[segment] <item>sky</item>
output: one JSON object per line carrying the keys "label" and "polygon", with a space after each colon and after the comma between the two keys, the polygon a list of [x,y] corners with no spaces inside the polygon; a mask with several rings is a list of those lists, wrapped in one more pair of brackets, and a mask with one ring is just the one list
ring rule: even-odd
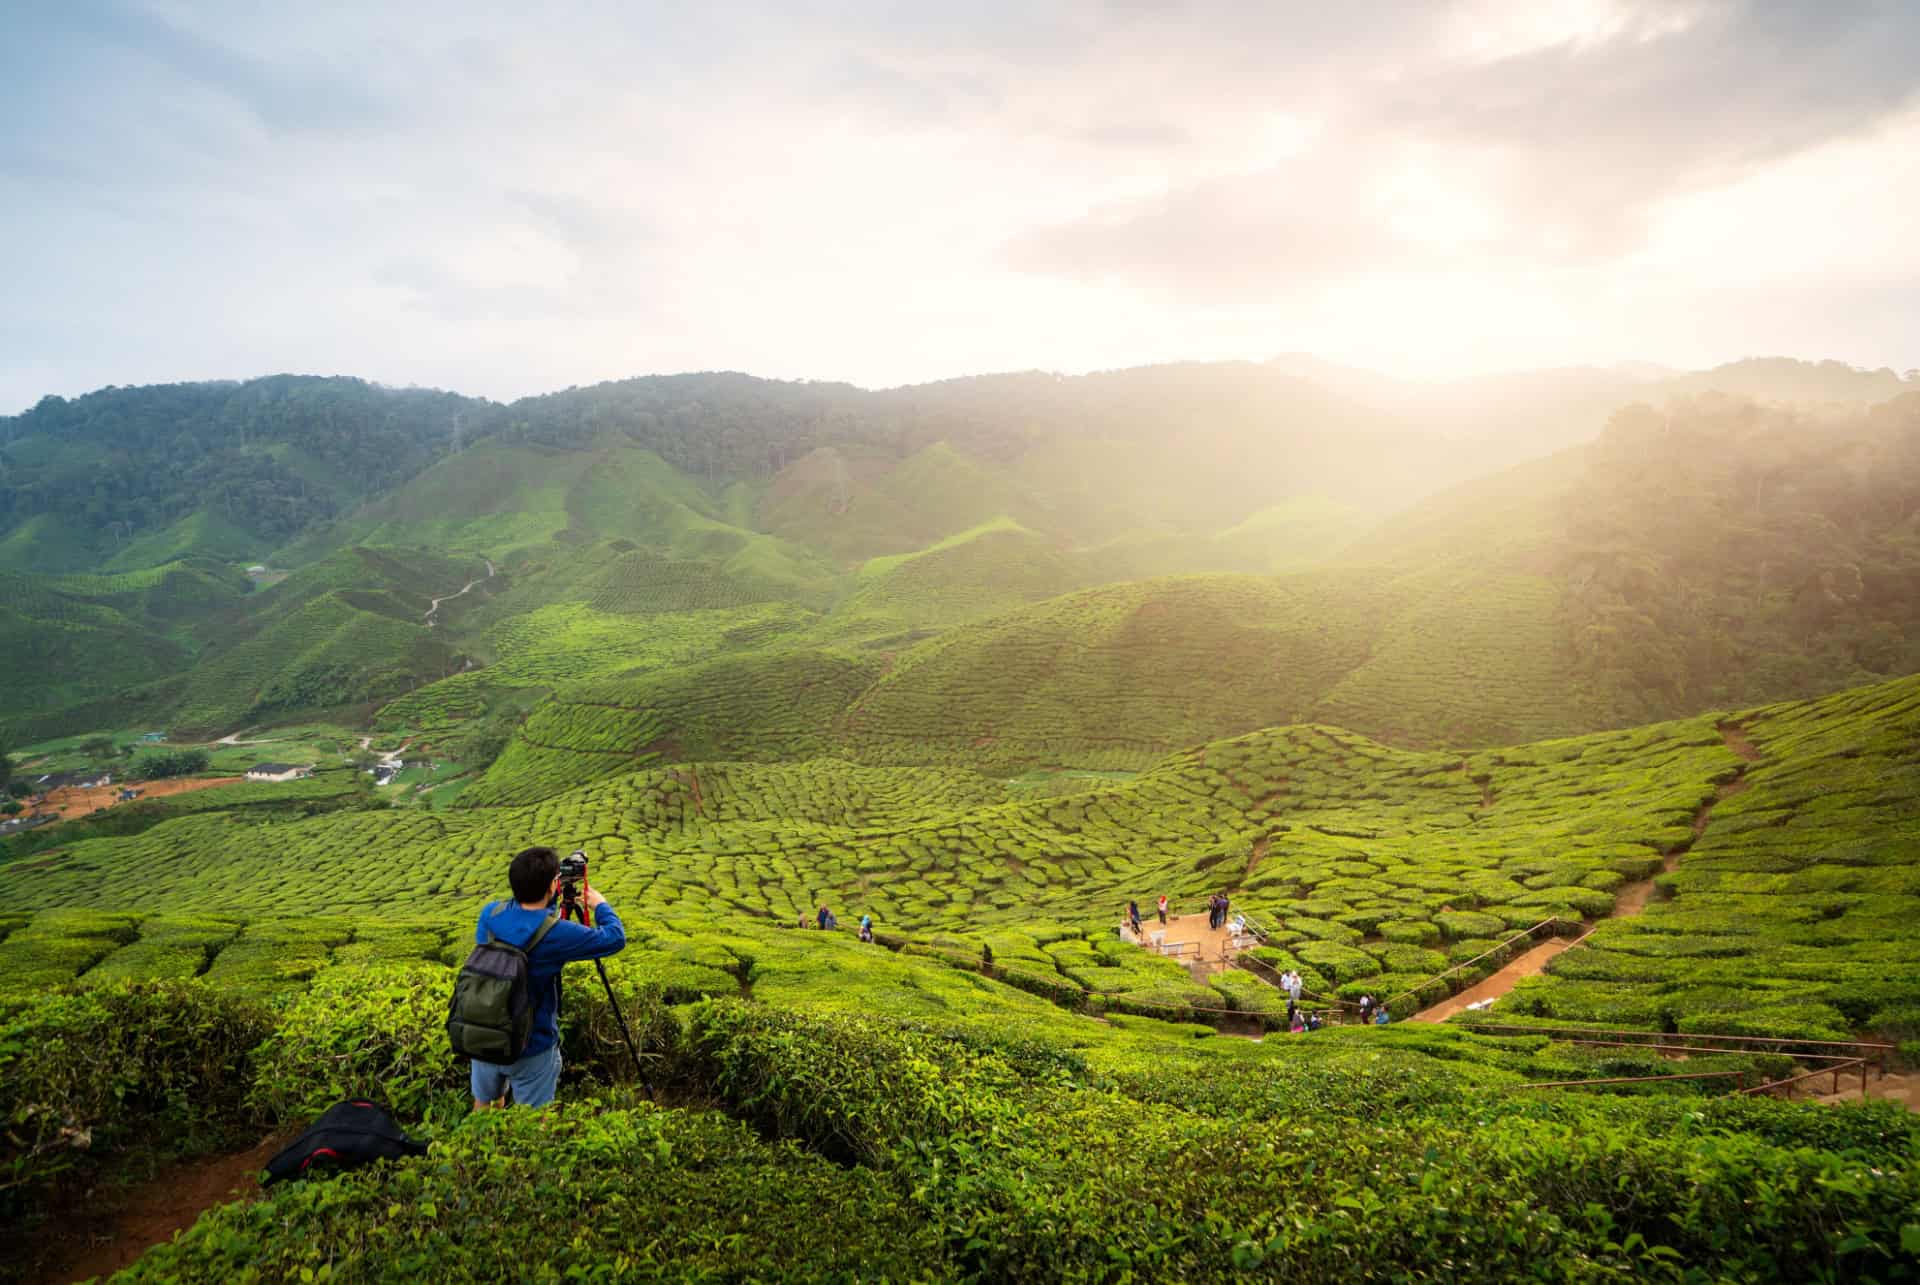
{"label": "sky", "polygon": [[1001,369],[1084,371],[1179,359],[1255,359],[1293,351],[1418,379],[1629,359],[1689,367],[1769,353],[1912,369],[1920,354],[1920,2],[1737,0],[1193,0],[639,2],[262,5],[211,0],[10,0],[0,61],[0,413],[96,387],[295,371],[444,387],[500,399],[637,374],[714,368],[884,386]]}

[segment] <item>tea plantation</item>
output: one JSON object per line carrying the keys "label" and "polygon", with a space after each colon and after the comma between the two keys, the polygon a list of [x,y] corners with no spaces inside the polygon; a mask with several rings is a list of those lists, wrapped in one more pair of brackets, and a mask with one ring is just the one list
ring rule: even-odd
{"label": "tea plantation", "polygon": [[[1527,1084],[1672,1073],[1652,1051],[1570,1044],[1553,1036],[1567,1023],[1812,1038],[1920,1036],[1920,887],[1914,884],[1920,677],[1815,701],[1472,754],[1402,751],[1321,724],[1275,727],[1168,755],[1139,774],[1056,795],[959,767],[651,759],[577,785],[528,775],[523,800],[439,812],[372,809],[299,816],[222,805],[0,866],[0,927],[8,1215],[34,1224],[86,1186],[136,1177],[163,1156],[235,1147],[356,1093],[381,1097],[436,1147],[428,1158],[219,1208],[135,1266],[134,1276],[275,1279],[306,1271],[361,1278],[503,1270],[525,1246],[507,1231],[500,1200],[581,1211],[563,1245],[599,1270],[642,1274],[957,1277],[1419,1275],[1911,1279],[1920,1251],[1920,1129],[1891,1104],[1827,1108],[1724,1094],[1796,1069],[1776,1051],[1694,1054],[1680,1080],[1601,1100]],[[501,892],[505,857],[536,840],[584,847],[633,936],[610,970],[649,1050],[646,1085],[635,1083],[590,972],[568,980],[565,1105],[547,1116],[467,1117],[463,1076],[438,1027],[476,906]],[[1198,978],[1114,936],[1120,905],[1167,891],[1180,913],[1221,888],[1268,933],[1259,960],[1300,971],[1319,1006],[1371,993],[1400,1018],[1479,979],[1539,931],[1592,934],[1499,1006],[1505,1034],[1410,1023],[1233,1039],[1279,1025],[1283,1002],[1256,964]],[[820,905],[875,918],[881,944],[792,927]],[[1652,877],[1657,897],[1642,915],[1610,919],[1617,897]],[[630,712],[577,700],[563,707],[585,724]]]}
{"label": "tea plantation", "polygon": [[[274,756],[274,730],[324,719],[329,747],[309,779],[196,789],[7,837],[0,867],[0,1214],[12,1230],[0,1280],[53,1271],[62,1237],[177,1160],[238,1155],[350,1095],[388,1102],[430,1155],[214,1206],[127,1271],[129,1280],[657,1279],[1920,1280],[1920,1118],[1889,1102],[1791,1102],[1771,1089],[1861,1040],[1900,1078],[1920,1064],[1920,677],[1913,672],[1911,493],[1824,462],[1770,413],[1694,407],[1670,426],[1623,414],[1600,443],[1433,499],[1365,537],[1357,510],[1243,475],[1242,457],[1065,418],[1043,437],[975,423],[964,387],[927,401],[704,375],[469,409],[483,430],[332,501],[235,537],[252,571],[196,554],[227,539],[197,506],[49,573],[0,576],[6,735],[93,768],[82,745],[264,726],[214,767]],[[592,969],[566,978],[560,1106],[475,1115],[442,1028],[452,978],[517,849],[581,847],[630,934],[608,974],[645,1050],[636,1074]],[[1115,930],[1129,900],[1194,916],[1222,892],[1254,930],[1238,958],[1166,959]],[[1920,420],[1917,402],[1833,427],[1891,480]],[[1330,1026],[1295,1035],[1276,976],[1289,970]],[[1803,486],[1756,488],[1746,457],[1787,461]],[[1016,380],[1026,412],[1045,420],[1058,388]],[[372,756],[406,752],[398,784],[370,784]],[[1684,1039],[1680,1058],[1592,1031]],[[1808,520],[1823,532],[1817,556],[1784,539]],[[1141,486],[1142,461],[1164,461],[1167,493]],[[1364,995],[1391,1020],[1355,1022]]]}

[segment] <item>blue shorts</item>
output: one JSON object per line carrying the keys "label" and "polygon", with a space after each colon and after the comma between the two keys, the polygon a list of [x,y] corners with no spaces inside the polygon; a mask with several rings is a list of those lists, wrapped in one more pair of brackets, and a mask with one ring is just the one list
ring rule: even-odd
{"label": "blue shorts", "polygon": [[553,1100],[562,1063],[558,1043],[544,1051],[525,1056],[508,1066],[474,1059],[471,1063],[471,1089],[473,1098],[480,1102],[498,1101],[510,1084],[514,1104],[541,1108]]}

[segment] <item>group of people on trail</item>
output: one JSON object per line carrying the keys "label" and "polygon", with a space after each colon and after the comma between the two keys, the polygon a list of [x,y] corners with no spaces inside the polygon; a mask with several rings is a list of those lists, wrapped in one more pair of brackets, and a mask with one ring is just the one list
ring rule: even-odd
{"label": "group of people on trail", "polygon": [[1209,897],[1209,927],[1216,932],[1226,925],[1230,908],[1230,899],[1223,893],[1215,893]]}
{"label": "group of people on trail", "polygon": [[1303,1033],[1321,1029],[1325,1022],[1324,1014],[1317,1010],[1309,1012],[1299,1006],[1304,987],[1303,979],[1297,970],[1290,969],[1280,974],[1279,986],[1287,994],[1287,1029],[1293,1033]]}
{"label": "group of people on trail", "polygon": [[[837,918],[828,906],[821,905],[813,918],[813,926],[822,931],[832,931],[838,928]],[[874,941],[873,924],[870,914],[862,913],[858,925],[858,937],[861,942],[870,943]],[[810,926],[807,916],[802,915],[796,925],[804,930]]]}
{"label": "group of people on trail", "polygon": [[[1142,932],[1142,916],[1136,900],[1130,899],[1127,904],[1125,919],[1137,938]],[[1168,925],[1169,899],[1165,893],[1158,895],[1156,906],[1158,921],[1163,929]]]}
{"label": "group of people on trail", "polygon": [[1363,995],[1359,1002],[1359,1012],[1361,1025],[1369,1024],[1383,1026],[1390,1023],[1391,1018],[1385,1003],[1377,1003],[1371,995]]}

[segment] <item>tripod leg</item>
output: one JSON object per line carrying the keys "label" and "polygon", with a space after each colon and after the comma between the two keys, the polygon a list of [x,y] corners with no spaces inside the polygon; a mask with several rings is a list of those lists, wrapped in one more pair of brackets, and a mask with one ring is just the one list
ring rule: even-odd
{"label": "tripod leg", "polygon": [[612,990],[609,977],[602,960],[596,959],[595,963],[612,1010],[632,1058],[638,1080],[642,1085],[650,1100],[655,1096],[653,1087],[647,1082],[638,1051],[617,1000]]}

